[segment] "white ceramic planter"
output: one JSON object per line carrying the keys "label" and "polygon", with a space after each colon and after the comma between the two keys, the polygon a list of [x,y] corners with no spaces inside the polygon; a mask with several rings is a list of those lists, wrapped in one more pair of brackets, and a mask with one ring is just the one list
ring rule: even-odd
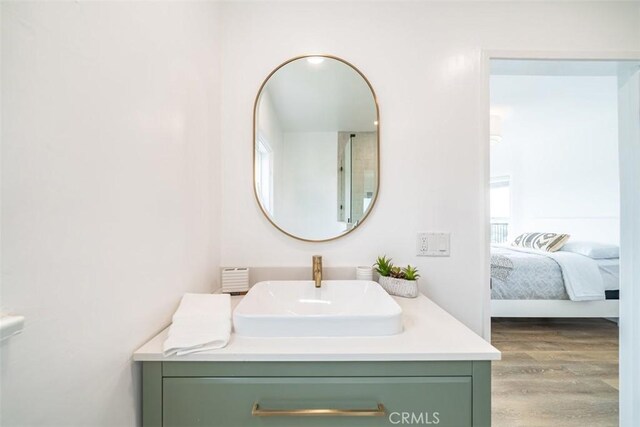
{"label": "white ceramic planter", "polygon": [[390,295],[394,295],[404,297],[413,298],[417,297],[419,293],[418,290],[417,280],[411,281],[402,279],[380,276],[378,282]]}

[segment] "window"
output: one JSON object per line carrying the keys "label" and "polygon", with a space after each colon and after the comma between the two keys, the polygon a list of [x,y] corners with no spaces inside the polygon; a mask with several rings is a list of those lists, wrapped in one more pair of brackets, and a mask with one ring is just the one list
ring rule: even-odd
{"label": "window", "polygon": [[259,135],[256,150],[256,187],[264,208],[270,215],[273,215],[273,153],[266,139],[261,135]]}
{"label": "window", "polygon": [[508,239],[511,208],[510,177],[497,177],[491,179],[490,190],[490,205],[491,227],[491,243],[504,243]]}

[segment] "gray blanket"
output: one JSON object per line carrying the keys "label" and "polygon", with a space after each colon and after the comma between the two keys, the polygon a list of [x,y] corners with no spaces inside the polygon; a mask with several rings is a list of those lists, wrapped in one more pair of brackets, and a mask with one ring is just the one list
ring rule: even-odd
{"label": "gray blanket", "polygon": [[569,299],[564,283],[561,268],[554,260],[542,255],[515,251],[500,247],[491,247],[491,256],[492,299],[514,300]]}

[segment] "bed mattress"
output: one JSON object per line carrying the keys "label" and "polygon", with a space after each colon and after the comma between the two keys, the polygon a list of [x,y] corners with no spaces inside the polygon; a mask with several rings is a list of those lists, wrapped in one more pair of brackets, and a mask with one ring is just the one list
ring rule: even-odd
{"label": "bed mattress", "polygon": [[508,300],[515,299],[569,299],[563,281],[561,268],[556,262],[545,256],[515,251],[500,247],[492,247],[491,254],[492,299],[504,299]]}
{"label": "bed mattress", "polygon": [[[509,300],[568,300],[569,296],[566,290],[560,265],[552,259],[546,256],[533,253],[516,251],[503,247],[491,247],[491,267],[492,299]],[[608,259],[606,260],[596,260],[605,285],[605,294],[607,299],[616,298],[619,285],[619,259]]]}

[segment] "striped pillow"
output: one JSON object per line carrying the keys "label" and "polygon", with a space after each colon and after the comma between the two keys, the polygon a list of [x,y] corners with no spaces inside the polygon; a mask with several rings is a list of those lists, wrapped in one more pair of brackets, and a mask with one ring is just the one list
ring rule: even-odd
{"label": "striped pillow", "polygon": [[550,252],[554,252],[558,250],[566,243],[570,236],[569,234],[545,233],[533,232],[535,233],[524,233],[516,237],[510,246],[533,249]]}

